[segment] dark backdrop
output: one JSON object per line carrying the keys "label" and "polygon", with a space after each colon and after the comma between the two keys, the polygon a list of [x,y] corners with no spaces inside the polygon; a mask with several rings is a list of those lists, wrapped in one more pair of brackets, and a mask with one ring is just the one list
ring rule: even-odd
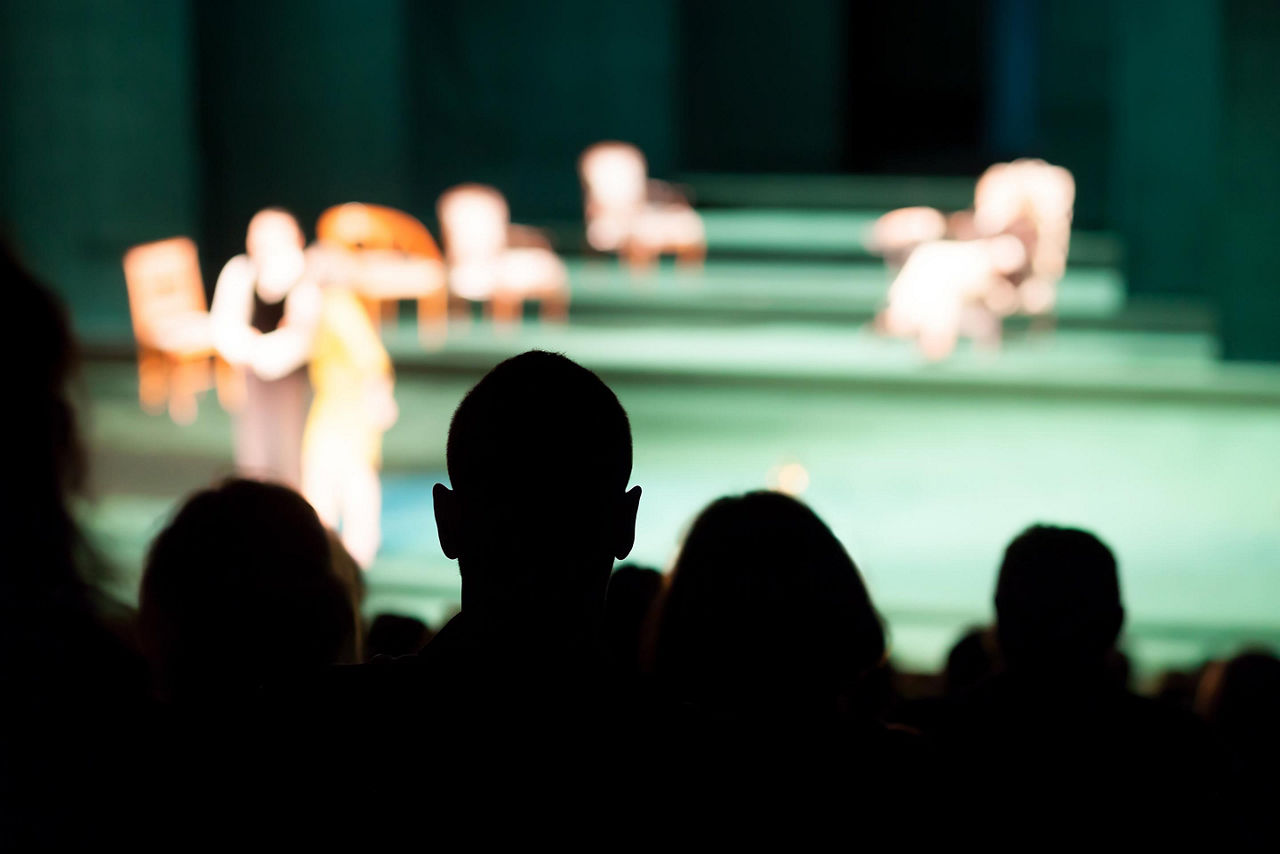
{"label": "dark backdrop", "polygon": [[463,179],[492,182],[507,192],[515,217],[532,222],[580,216],[574,161],[584,145],[601,138],[631,139],[645,150],[658,177],[702,171],[975,173],[994,159],[1035,153],[1073,169],[1079,185],[1078,222],[1083,227],[1116,229],[1125,240],[1130,293],[1208,298],[1221,306],[1228,356],[1280,359],[1276,296],[1268,227],[1279,219],[1275,149],[1280,43],[1273,0],[866,0],[645,0],[435,0],[45,0],[0,0],[0,225],[39,271],[69,294],[80,326],[125,313],[119,258],[129,244],[176,234],[196,235],[209,273],[239,247],[247,216],[266,203],[291,206],[308,225],[325,205],[352,199],[390,203],[430,220],[438,192]]}

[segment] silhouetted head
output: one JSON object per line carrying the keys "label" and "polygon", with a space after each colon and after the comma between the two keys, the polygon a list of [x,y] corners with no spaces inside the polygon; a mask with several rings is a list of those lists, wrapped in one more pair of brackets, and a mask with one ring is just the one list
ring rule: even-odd
{"label": "silhouetted head", "polygon": [[567,607],[600,609],[613,559],[626,557],[633,545],[639,486],[627,491],[633,455],[628,417],[613,392],[592,372],[560,355],[532,350],[502,362],[469,391],[454,414],[448,437],[447,462],[452,489],[437,484],[433,496],[441,546],[448,557],[458,559],[462,578],[464,611],[508,605],[523,608],[560,602]]}
{"label": "silhouetted head", "polygon": [[640,652],[650,613],[663,588],[663,575],[656,570],[632,564],[625,564],[615,569],[610,576],[606,593],[605,624],[606,639],[615,668],[623,676],[634,676],[640,668]]}
{"label": "silhouetted head", "polygon": [[334,568],[328,536],[311,506],[300,495],[280,485],[240,479],[192,495],[152,544],[142,580],[140,619],[144,644],[160,694],[175,700],[235,701],[274,678],[339,662],[351,654],[355,626],[350,594]]}
{"label": "silhouetted head", "polygon": [[416,617],[384,613],[376,617],[369,628],[365,654],[370,658],[380,655],[394,657],[414,654],[420,651],[432,638],[432,633],[428,625]]}
{"label": "silhouetted head", "polygon": [[83,486],[85,465],[74,408],[69,395],[69,384],[77,363],[77,352],[67,315],[60,299],[19,264],[7,247],[0,241],[0,285],[13,318],[20,318],[21,332],[5,337],[15,348],[8,363],[22,368],[10,371],[7,380],[10,400],[23,417],[12,419],[9,428],[20,432],[9,440],[23,452],[14,455],[7,475],[25,505],[35,492],[44,500],[59,500]]}
{"label": "silhouetted head", "polygon": [[944,674],[945,692],[947,696],[957,696],[987,679],[996,671],[998,656],[991,630],[984,628],[974,628],[967,631],[955,644],[948,655]]}
{"label": "silhouetted head", "polygon": [[672,698],[727,713],[835,711],[843,704],[859,705],[858,690],[863,677],[882,663],[885,653],[885,633],[855,563],[824,523],[804,504],[779,492],[758,492],[716,500],[693,522],[670,578],[659,621],[654,672]]}
{"label": "silhouetted head", "polygon": [[1110,549],[1095,536],[1083,530],[1036,525],[1023,532],[1007,547],[999,574],[995,600],[999,644],[1005,661],[1011,668],[1067,666],[1101,667],[1117,639],[1124,620],[1116,561]]}
{"label": "silhouetted head", "polygon": [[0,584],[14,587],[5,598],[13,603],[31,595],[83,598],[74,551],[80,540],[67,503],[84,486],[86,467],[70,386],[77,363],[76,346],[62,301],[21,265],[0,240],[0,290],[18,326],[5,336],[6,394],[15,417],[8,419],[11,453],[6,463],[3,514],[9,529],[22,535],[10,537],[8,560],[0,576]]}
{"label": "silhouetted head", "polygon": [[362,609],[366,594],[365,573],[343,543],[340,535],[332,529],[326,529],[326,534],[329,544],[330,560],[333,573],[341,584],[352,611],[354,631],[350,658],[354,661],[365,660]]}
{"label": "silhouetted head", "polygon": [[1196,700],[1196,709],[1211,725],[1239,763],[1247,769],[1273,774],[1280,757],[1280,732],[1277,728],[1277,721],[1280,717],[1280,659],[1264,649],[1243,653],[1225,662],[1214,662],[1207,667],[1201,680]]}

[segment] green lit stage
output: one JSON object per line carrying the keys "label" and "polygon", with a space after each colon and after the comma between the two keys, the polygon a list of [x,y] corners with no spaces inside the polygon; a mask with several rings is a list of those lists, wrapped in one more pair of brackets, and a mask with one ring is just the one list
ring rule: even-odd
{"label": "green lit stage", "polygon": [[[426,352],[408,322],[386,333],[397,367],[401,420],[386,437],[384,551],[369,575],[369,610],[416,613],[436,623],[458,602],[457,570],[437,548],[429,487],[443,476],[448,418],[466,388],[499,359],[532,347],[559,350],[597,370],[612,384],[632,417],[636,451],[634,482],[644,487],[634,561],[664,567],[677,548],[682,529],[701,506],[721,494],[764,487],[778,465],[797,462],[810,476],[804,496],[828,522],[858,561],[891,628],[896,657],[909,666],[935,666],[961,628],[989,619],[994,572],[1003,546],[1021,527],[1039,519],[1095,529],[1118,551],[1130,619],[1126,641],[1142,672],[1259,642],[1280,643],[1280,366],[1219,363],[1211,314],[1202,305],[1127,301],[1116,263],[1121,248],[1105,235],[1078,235],[1054,328],[1012,323],[999,353],[965,347],[943,364],[925,364],[909,343],[879,338],[868,327],[887,282],[882,267],[858,248],[872,214],[843,197],[785,209],[769,203],[769,186],[756,186],[767,206],[708,209],[711,258],[702,274],[664,269],[636,280],[608,259],[570,258],[574,302],[568,326],[545,326],[530,316],[518,330],[503,334],[480,320],[453,325],[443,349]],[[231,470],[231,424],[210,396],[194,425],[183,427],[139,411],[127,324],[106,317],[80,319],[90,354],[86,382],[97,498],[84,512],[101,546],[119,568],[119,588],[131,596],[146,542],[182,494]],[[713,203],[733,205],[736,184],[704,182]],[[866,206],[888,206],[875,187],[852,186]]]}

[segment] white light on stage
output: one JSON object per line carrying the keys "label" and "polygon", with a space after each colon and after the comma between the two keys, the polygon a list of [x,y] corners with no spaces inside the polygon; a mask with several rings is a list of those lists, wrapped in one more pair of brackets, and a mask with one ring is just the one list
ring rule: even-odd
{"label": "white light on stage", "polygon": [[810,476],[806,468],[798,462],[791,461],[777,466],[770,470],[767,481],[770,488],[791,496],[798,496],[804,493],[810,485]]}

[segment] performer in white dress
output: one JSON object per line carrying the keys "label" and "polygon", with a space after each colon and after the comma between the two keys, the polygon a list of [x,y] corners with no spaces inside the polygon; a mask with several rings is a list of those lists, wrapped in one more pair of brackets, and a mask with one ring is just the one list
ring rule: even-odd
{"label": "performer in white dress", "polygon": [[254,216],[247,231],[246,252],[229,260],[218,277],[211,310],[215,348],[228,363],[243,369],[245,376],[245,401],[235,425],[235,462],[240,474],[281,482],[296,489],[301,485],[302,437],[310,399],[310,387],[306,369],[320,312],[322,292],[308,271],[303,234],[294,216],[280,208],[267,208]]}

